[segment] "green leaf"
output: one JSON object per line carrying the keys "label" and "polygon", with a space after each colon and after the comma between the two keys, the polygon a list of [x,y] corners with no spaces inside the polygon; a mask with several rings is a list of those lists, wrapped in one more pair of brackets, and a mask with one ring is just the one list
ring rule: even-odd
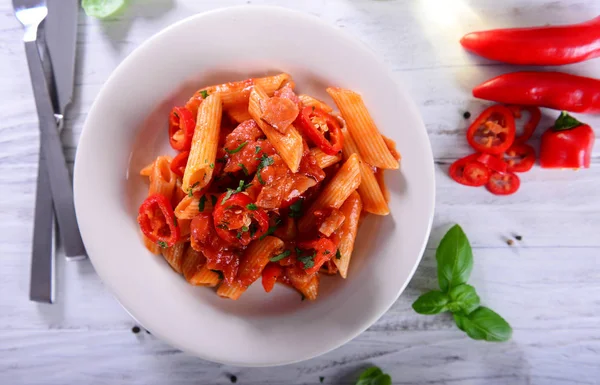
{"label": "green leaf", "polygon": [[206,196],[204,195],[202,195],[199,201],[199,212],[203,212],[205,208],[206,198]]}
{"label": "green leaf", "polygon": [[583,124],[576,119],[570,115],[566,111],[562,111],[557,119],[554,124],[552,131],[558,131],[569,130],[577,127]]}
{"label": "green leaf", "polygon": [[378,376],[378,377],[371,381],[371,385],[392,385],[392,383],[391,376],[387,374],[385,374]]}
{"label": "green leaf", "polygon": [[208,91],[204,90],[202,90],[200,91],[200,95],[201,95],[203,99],[206,99],[207,98],[209,94],[208,95]]}
{"label": "green leaf", "polygon": [[300,199],[289,206],[289,211],[288,216],[293,218],[297,218],[301,216],[302,207],[303,201],[304,200]]}
{"label": "green leaf", "polygon": [[449,301],[449,296],[445,293],[438,291],[431,291],[422,295],[414,302],[412,306],[415,311],[420,314],[431,315],[440,313],[448,310],[447,305]]}
{"label": "green leaf", "polygon": [[249,203],[251,204],[247,204],[246,207],[249,210],[254,211],[258,209],[257,205],[253,203]]}
{"label": "green leaf", "polygon": [[126,0],[82,0],[82,7],[87,15],[93,17],[99,18],[101,19],[113,16],[123,9],[126,4]]}
{"label": "green leaf", "polygon": [[437,249],[436,254],[438,278],[440,289],[445,292],[452,288],[467,282],[473,267],[473,261],[472,250],[468,240],[460,225],[454,225],[446,234],[441,241]]}
{"label": "green leaf", "polygon": [[271,258],[270,259],[271,262],[275,262],[279,261],[284,258],[288,257],[291,253],[291,251],[289,250],[285,250],[284,252],[275,256]]}
{"label": "green leaf", "polygon": [[465,331],[468,336],[476,340],[484,340],[494,342],[499,342],[508,341],[512,335],[512,328],[502,317],[490,309],[485,307],[480,307],[467,315],[459,313],[454,313],[454,319],[457,325],[461,330]]}
{"label": "green leaf", "polygon": [[158,246],[160,246],[161,248],[165,248],[167,247],[167,243],[163,241],[159,241],[157,242]]}
{"label": "green leaf", "polygon": [[479,307],[480,299],[474,287],[470,285],[466,284],[462,284],[451,289],[448,293],[451,302],[447,304],[447,308],[452,312],[460,312],[465,314],[469,314]]}
{"label": "green leaf", "polygon": [[392,385],[391,378],[388,374],[383,373],[381,369],[377,367],[370,367],[361,373],[360,377],[356,383],[356,385]]}
{"label": "green leaf", "polygon": [[238,165],[242,170],[244,174],[244,175],[248,176],[249,174],[248,170],[244,164],[242,163],[238,163]]}

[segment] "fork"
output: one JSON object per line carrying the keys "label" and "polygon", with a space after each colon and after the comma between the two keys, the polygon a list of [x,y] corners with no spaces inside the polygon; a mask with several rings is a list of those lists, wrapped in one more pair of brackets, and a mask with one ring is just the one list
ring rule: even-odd
{"label": "fork", "polygon": [[41,150],[46,162],[50,188],[62,243],[67,255],[85,255],[85,249],[78,230],[74,206],[72,185],[55,119],[53,106],[37,42],[39,27],[49,13],[45,0],[12,0],[13,6],[16,18],[20,21],[25,30],[24,39],[25,47],[39,121]]}

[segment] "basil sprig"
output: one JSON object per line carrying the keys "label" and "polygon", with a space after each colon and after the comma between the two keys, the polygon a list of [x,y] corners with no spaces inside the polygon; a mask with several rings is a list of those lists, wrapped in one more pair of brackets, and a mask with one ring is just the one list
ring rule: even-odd
{"label": "basil sprig", "polygon": [[441,291],[431,291],[422,295],[413,303],[412,307],[418,314],[432,315],[447,311],[452,312],[457,326],[473,339],[497,342],[510,340],[512,333],[512,328],[502,317],[490,309],[480,306],[480,299],[474,287],[467,283],[473,267],[473,259],[471,246],[465,234],[459,225],[455,225],[445,235],[436,251],[438,281]]}
{"label": "basil sprig", "polygon": [[364,370],[360,375],[359,379],[356,383],[356,385],[390,385],[392,384],[390,375],[384,373],[379,367],[374,366]]}

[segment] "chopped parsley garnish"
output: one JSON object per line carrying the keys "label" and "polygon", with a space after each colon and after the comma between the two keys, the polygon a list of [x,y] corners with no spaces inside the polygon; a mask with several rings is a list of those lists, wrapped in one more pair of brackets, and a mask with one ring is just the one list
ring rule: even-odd
{"label": "chopped parsley garnish", "polygon": [[239,152],[243,147],[247,145],[248,142],[246,141],[242,143],[238,146],[238,147],[232,150],[225,148],[225,151],[229,154],[233,154]]}
{"label": "chopped parsley garnish", "polygon": [[204,196],[203,194],[199,201],[199,212],[203,212],[205,208],[206,198],[205,194]]}
{"label": "chopped parsley garnish", "polygon": [[298,256],[298,260],[303,263],[304,267],[304,269],[308,269],[314,266],[314,257],[316,256],[316,252],[315,251],[312,255]]}
{"label": "chopped parsley garnish", "polygon": [[244,175],[248,176],[249,174],[248,170],[244,164],[242,163],[238,163],[238,166],[240,166],[244,174]]}
{"label": "chopped parsley garnish", "polygon": [[165,248],[167,247],[167,243],[163,241],[159,241],[157,242],[158,246],[160,246],[161,248]]}
{"label": "chopped parsley garnish", "polygon": [[255,149],[255,154],[257,154],[261,151],[261,147],[260,146],[256,146]]}
{"label": "chopped parsley garnish", "polygon": [[259,240],[263,240],[266,236],[272,235],[277,229],[278,227],[281,223],[281,220],[278,216],[275,221],[275,225],[268,228],[267,232],[260,237]]}
{"label": "chopped parsley garnish", "polygon": [[203,99],[206,99],[207,98],[209,94],[208,95],[208,91],[204,90],[202,90],[200,91],[200,95],[201,95]]}
{"label": "chopped parsley garnish", "polygon": [[284,258],[288,257],[291,253],[291,251],[289,250],[285,250],[284,252],[275,256],[271,258],[270,259],[271,262],[275,262],[279,261]]}
{"label": "chopped parsley garnish", "polygon": [[245,226],[242,226],[241,231],[243,232],[247,232],[249,231],[249,227]]}
{"label": "chopped parsley garnish", "polygon": [[292,218],[297,218],[301,216],[301,213],[303,201],[299,199],[289,207],[290,212],[289,210],[288,216]]}
{"label": "chopped parsley garnish", "polygon": [[263,168],[270,166],[274,164],[274,159],[263,153],[262,157],[258,159],[259,163],[256,174],[260,183],[264,185],[265,183],[263,179],[262,178],[261,172]]}
{"label": "chopped parsley garnish", "polygon": [[208,166],[212,169],[214,169],[215,165],[216,164],[212,163]]}
{"label": "chopped parsley garnish", "polygon": [[237,239],[241,239],[243,233],[241,231],[237,233],[236,236]]}
{"label": "chopped parsley garnish", "polygon": [[247,205],[246,206],[247,209],[252,211],[257,210],[258,207],[253,203],[251,203]]}
{"label": "chopped parsley garnish", "polygon": [[341,259],[341,256],[342,258],[339,248],[336,252],[336,259]]}
{"label": "chopped parsley garnish", "polygon": [[224,273],[223,275],[222,271],[218,270],[212,270],[211,268],[211,271],[217,273],[219,275],[219,279],[222,279],[220,280],[224,279]]}
{"label": "chopped parsley garnish", "polygon": [[198,186],[200,182],[196,182],[189,188],[188,192],[188,196],[191,197],[193,197],[193,189],[197,186]]}
{"label": "chopped parsley garnish", "polygon": [[243,191],[248,188],[252,185],[251,183],[247,184],[242,180],[241,181],[240,179],[238,188],[234,190],[229,188],[228,187],[227,192],[221,203],[222,204],[224,204],[233,194],[242,192]]}
{"label": "chopped parsley garnish", "polygon": [[211,198],[211,202],[213,207],[216,205],[217,201],[217,196],[213,195],[211,195],[210,198]]}

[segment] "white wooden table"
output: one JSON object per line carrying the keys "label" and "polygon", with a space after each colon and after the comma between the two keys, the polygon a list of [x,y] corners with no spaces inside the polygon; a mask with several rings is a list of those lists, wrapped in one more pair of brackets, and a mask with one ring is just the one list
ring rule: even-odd
{"label": "white wooden table", "polygon": [[[599,0],[560,1],[542,0],[385,0],[132,0],[127,12],[116,20],[100,22],[80,14],[75,102],[69,113],[63,139],[67,158],[73,161],[75,149],[87,112],[107,77],[130,52],[154,33],[187,16],[214,8],[242,4],[278,4],[314,14],[363,40],[391,66],[398,81],[408,87],[421,112],[431,139],[436,162],[437,206],[432,235],[422,263],[405,292],[388,313],[358,338],[329,354],[299,364],[277,368],[251,369],[225,366],[199,360],[174,349],[144,331],[131,333],[135,324],[100,281],[89,261],[66,263],[60,255],[57,264],[57,303],[49,306],[28,302],[29,270],[38,146],[35,109],[21,40],[22,29],[13,16],[10,0],[0,0],[0,241],[0,384],[228,384],[234,374],[240,384],[318,384],[320,375],[330,384],[354,384],[357,372],[373,363],[391,374],[395,384],[600,384],[600,145],[596,146],[592,169],[577,172],[534,169],[522,177],[522,190],[510,197],[495,197],[483,189],[466,188],[451,181],[446,174],[449,162],[470,152],[463,135],[468,124],[462,116],[465,110],[477,115],[485,104],[470,97],[473,85],[511,68],[465,54],[457,41],[467,31],[494,27],[579,22],[600,14]],[[434,255],[439,240],[451,222],[462,224],[474,247],[475,263],[472,279],[484,302],[504,316],[514,327],[514,337],[509,343],[495,344],[470,340],[454,326],[450,315],[420,316],[409,307],[419,294],[436,286]],[[600,58],[581,64],[565,67],[564,71],[600,78]],[[600,116],[579,116],[594,126],[600,137]],[[544,110],[543,126],[548,126],[557,112]],[[509,247],[505,240],[521,234],[523,240]]]}

